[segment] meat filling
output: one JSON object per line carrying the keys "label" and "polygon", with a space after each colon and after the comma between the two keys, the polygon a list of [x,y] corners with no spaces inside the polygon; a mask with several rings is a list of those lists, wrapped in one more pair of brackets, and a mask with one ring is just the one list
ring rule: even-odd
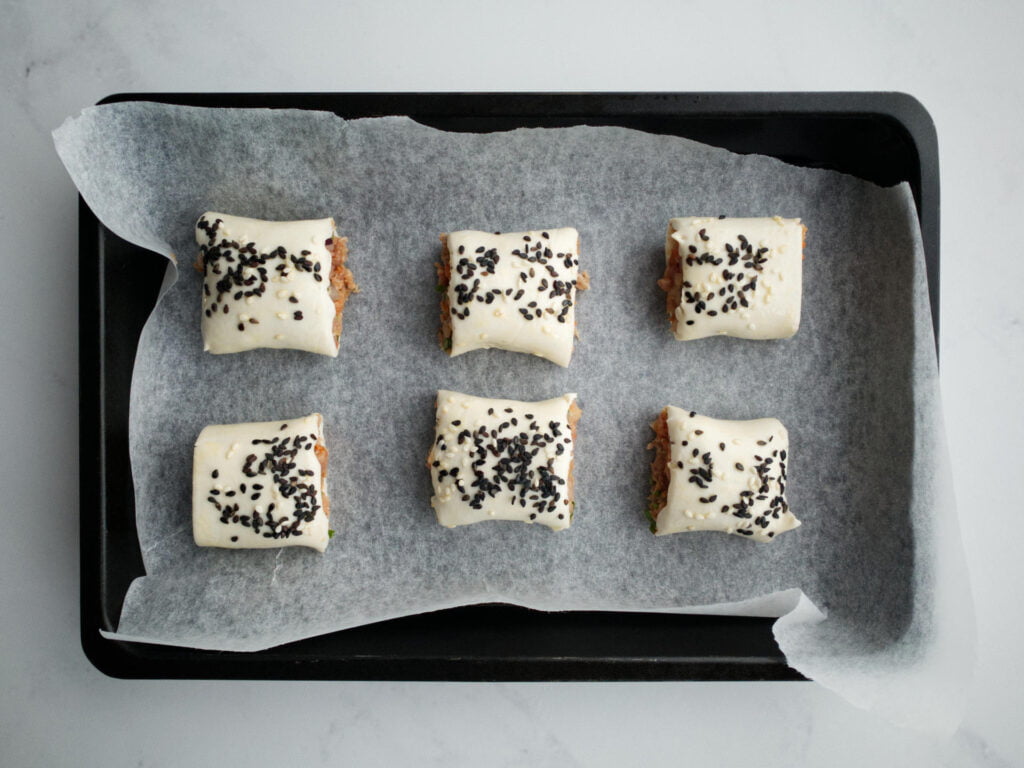
{"label": "meat filling", "polygon": [[448,295],[448,289],[451,277],[450,258],[447,242],[447,234],[441,234],[440,239],[442,246],[441,261],[434,264],[437,274],[437,291],[441,294],[440,311],[440,328],[438,334],[438,341],[443,350],[450,353],[452,333],[450,303]]}
{"label": "meat filling", "polygon": [[678,248],[678,244],[673,241],[671,254],[667,262],[663,276],[658,281],[658,286],[666,292],[666,310],[673,331],[676,330],[677,322],[676,309],[679,307],[683,284],[682,261]]}
{"label": "meat filling", "polygon": [[326,482],[328,471],[328,464],[329,452],[321,437],[318,439],[314,448],[314,452],[321,466],[321,495],[322,505],[325,516],[329,518],[330,510],[329,497],[326,488]]}
{"label": "meat filling", "polygon": [[347,238],[335,236],[330,245],[332,256],[332,266],[330,275],[329,292],[335,307],[335,314],[332,329],[336,344],[340,343],[342,328],[343,309],[350,295],[359,290],[352,273],[346,266],[347,256]]}
{"label": "meat filling", "polygon": [[647,513],[652,522],[652,527],[659,513],[666,506],[669,483],[670,479],[669,466],[671,451],[667,421],[667,411],[663,410],[655,421],[651,423],[651,427],[655,434],[654,439],[648,444],[647,449],[656,451],[651,466],[651,488],[648,500]]}
{"label": "meat filling", "polygon": [[575,448],[577,436],[577,425],[582,414],[581,410],[574,400],[569,407],[567,415],[567,422],[570,428],[573,444],[573,456],[569,466],[569,472],[567,482],[567,498],[569,502],[570,512],[570,521],[575,512],[574,489]]}

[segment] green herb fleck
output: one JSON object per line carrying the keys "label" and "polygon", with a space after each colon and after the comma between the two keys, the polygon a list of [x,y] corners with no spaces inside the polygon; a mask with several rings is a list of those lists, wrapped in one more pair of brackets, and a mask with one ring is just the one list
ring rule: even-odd
{"label": "green herb fleck", "polygon": [[656,495],[653,493],[654,480],[652,476],[652,488],[651,497],[649,498],[648,505],[645,509],[645,515],[650,522],[649,528],[652,533],[656,533],[657,524],[655,514],[655,510],[663,509],[666,503],[667,489],[664,489]]}
{"label": "green herb fleck", "polygon": [[329,539],[334,537],[333,536],[335,535],[335,531],[333,529],[329,529],[328,531],[328,535]]}

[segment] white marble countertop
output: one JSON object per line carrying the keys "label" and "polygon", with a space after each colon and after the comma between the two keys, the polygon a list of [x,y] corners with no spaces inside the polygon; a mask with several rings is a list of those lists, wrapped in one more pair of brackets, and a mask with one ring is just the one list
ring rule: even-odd
{"label": "white marble countertop", "polygon": [[[0,761],[5,765],[112,765],[281,764],[550,765],[905,765],[1024,765],[1024,673],[1014,661],[1024,618],[1011,593],[1024,579],[1024,565],[1013,554],[1022,504],[1013,490],[1024,442],[1020,381],[1024,379],[1024,331],[1015,222],[1024,210],[1024,81],[1021,77],[1024,5],[1011,3],[840,2],[690,4],[681,2],[389,2],[233,3],[5,1],[1,26],[0,217],[4,245],[0,303],[10,330],[0,337],[1,434],[20,439],[1,459],[4,535],[0,539]],[[942,179],[942,383],[963,534],[977,610],[979,660],[963,726],[948,742],[886,724],[812,683],[477,684],[371,682],[113,681],[94,669],[81,652],[78,634],[78,533],[76,193],[51,146],[50,131],[67,116],[115,91],[564,91],[897,90],[912,93],[930,110],[938,129]]]}

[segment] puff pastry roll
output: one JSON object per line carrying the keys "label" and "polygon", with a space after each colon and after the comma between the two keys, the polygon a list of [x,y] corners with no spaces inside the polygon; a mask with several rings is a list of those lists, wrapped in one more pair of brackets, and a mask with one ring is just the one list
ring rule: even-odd
{"label": "puff pastry roll", "polygon": [[666,240],[666,270],[658,285],[666,292],[666,306],[673,333],[678,340],[693,340],[715,335],[725,335],[750,339],[774,339],[791,337],[798,331],[801,309],[803,248],[805,229],[799,219],[767,218],[684,217],[670,219]]}
{"label": "puff pastry roll", "polygon": [[329,502],[326,487],[328,453],[324,439],[321,414],[315,413],[302,418],[280,421],[206,426],[195,443],[193,471],[193,535],[198,546],[233,548],[273,548],[285,546],[305,546],[324,552],[330,535],[328,530]]}
{"label": "puff pastry roll", "polygon": [[771,418],[742,421],[718,420],[668,405],[652,425],[656,437],[648,447],[656,450],[652,468],[652,488],[648,510],[653,522],[652,529],[657,535],[691,531],[719,531],[743,536],[758,541],[770,541],[777,535],[801,525],[786,502],[788,432],[779,420]]}
{"label": "puff pastry roll", "polygon": [[438,290],[442,293],[440,343],[454,357],[476,349],[496,348],[532,354],[567,368],[573,351],[576,329],[575,306],[578,291],[589,287],[588,275],[579,271],[579,234],[573,227],[502,234],[474,231],[459,231],[441,235],[442,247]]}
{"label": "puff pastry roll", "polygon": [[196,223],[196,238],[200,248],[196,266],[203,274],[202,333],[205,350],[214,354],[232,353],[261,348],[296,349],[335,357],[338,353],[344,307],[350,294],[358,289],[347,266],[347,239],[336,235],[333,219],[275,222],[207,212]]}
{"label": "puff pastry roll", "polygon": [[573,474],[576,427],[581,414],[574,393],[539,402],[528,402],[477,397],[441,389],[437,394],[435,438],[427,459],[434,491],[431,502],[441,526],[452,527],[488,520],[508,520],[543,524],[554,530],[569,528],[574,512],[574,487]]}

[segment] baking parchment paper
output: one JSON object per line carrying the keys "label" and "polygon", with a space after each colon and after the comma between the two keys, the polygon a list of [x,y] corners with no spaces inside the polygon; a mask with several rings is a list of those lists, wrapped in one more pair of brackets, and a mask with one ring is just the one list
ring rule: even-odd
{"label": "baking parchment paper", "polygon": [[[611,127],[527,129],[487,134],[446,133],[398,117],[344,121],[327,112],[189,108],[127,102],[88,109],[55,131],[56,148],[86,202],[109,229],[144,248],[177,257],[181,266],[143,331],[132,378],[130,444],[139,536],[147,575],[131,584],[114,638],[247,652],[370,622],[463,604],[504,601],[543,610],[679,611],[781,616],[774,631],[790,666],[896,721],[947,732],[957,724],[973,658],[973,619],[947,463],[921,241],[909,187],[884,188],[840,173],[799,168],[763,156],[742,156],[687,140]],[[350,265],[362,290],[347,305],[339,358],[270,350],[215,357],[201,352],[199,276],[192,268],[194,221],[207,209],[269,219],[333,218],[349,241]],[[504,522],[446,530],[434,521],[424,457],[432,439],[434,392],[440,387],[485,396],[533,400],[578,391],[583,413],[577,450],[577,514],[568,532]],[[490,349],[450,359],[436,345],[438,232],[469,228],[506,231],[575,225],[593,286],[577,305],[581,338],[568,370],[529,356]],[[305,548],[233,552],[195,547],[190,526],[191,451],[205,424],[290,418],[322,411],[329,445],[333,540],[324,556]],[[789,502],[804,526],[766,546],[710,532],[654,538],[642,513],[649,482],[648,424],[667,403],[726,419],[777,416],[791,432]],[[801,329],[791,340],[760,342],[722,338],[683,343],[672,340],[656,280],[663,269],[663,232],[671,215],[800,216],[808,228]]]}

